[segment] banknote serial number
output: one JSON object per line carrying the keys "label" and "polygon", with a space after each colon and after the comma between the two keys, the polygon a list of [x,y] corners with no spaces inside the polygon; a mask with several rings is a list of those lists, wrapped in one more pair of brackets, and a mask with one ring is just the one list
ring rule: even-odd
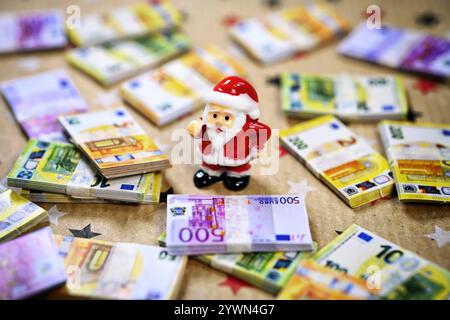
{"label": "banknote serial number", "polygon": [[300,198],[297,196],[286,196],[288,197],[282,196],[284,197],[265,197],[259,198],[259,204],[300,204]]}

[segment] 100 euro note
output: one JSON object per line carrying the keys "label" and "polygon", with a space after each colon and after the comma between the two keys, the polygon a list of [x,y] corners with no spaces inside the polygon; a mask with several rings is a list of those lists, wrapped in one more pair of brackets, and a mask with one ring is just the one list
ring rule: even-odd
{"label": "100 euro note", "polygon": [[155,70],[145,73],[122,84],[119,90],[122,98],[156,124],[161,126],[173,121],[193,111],[202,105],[202,98],[205,92],[209,92],[217,82],[230,75],[245,75],[246,71],[237,61],[222,49],[210,45],[204,48],[196,48],[183,56],[170,62]]}
{"label": "100 euro note", "polygon": [[383,156],[370,147],[368,143],[358,137],[340,121],[333,116],[323,116],[280,131],[280,138],[283,145],[297,158],[318,178],[324,182],[352,208],[366,204],[390,194],[394,186],[394,182],[389,168],[389,164]]}
{"label": "100 euro note", "polygon": [[55,235],[55,240],[59,248],[59,255],[64,258],[64,265],[68,276],[67,289],[70,295],[96,298],[117,299],[161,300],[175,298],[181,282],[187,262],[187,257],[178,257],[169,255],[165,249],[154,246],[129,243],[115,243],[103,241],[70,237]]}
{"label": "100 euro note", "polygon": [[3,82],[1,86],[1,90],[4,97],[13,112],[15,117],[28,137],[49,141],[57,140],[62,141],[66,140],[64,135],[62,126],[58,123],[58,116],[81,113],[88,111],[87,104],[68,75],[64,70],[57,69]]}
{"label": "100 euro note", "polygon": [[5,188],[3,185],[0,185],[0,242],[12,239],[20,235],[24,232],[31,229],[42,221],[46,220],[48,216],[47,211],[24,198],[10,189]]}
{"label": "100 euro note", "polygon": [[390,242],[375,234],[359,226],[354,224],[335,239],[320,250],[312,258],[316,263],[364,280],[371,291],[378,297],[382,299],[399,299],[403,300],[410,299],[444,299],[450,298],[450,273],[446,270],[423,258]]}
{"label": "100 euro note", "polygon": [[76,197],[87,198],[97,198],[140,203],[158,203],[162,182],[162,173],[150,173],[113,179],[106,179],[93,169],[78,149],[72,144],[60,142],[48,142],[30,139],[8,175],[7,180],[8,186],[53,193],[65,194]]}
{"label": "100 euro note", "polygon": [[406,92],[400,78],[386,75],[368,76],[350,75],[346,74],[336,75],[304,74],[284,72],[280,76],[280,90],[282,110],[291,117],[310,118],[320,115],[330,114],[339,116],[342,120],[363,121],[376,121],[382,119],[406,119],[408,111]]}
{"label": "100 euro note", "polygon": [[395,179],[398,197],[402,201],[418,201],[442,203],[450,203],[450,125],[446,124],[414,123],[408,122],[388,121],[384,121],[379,124],[379,129],[389,162]]}
{"label": "100 euro note", "polygon": [[[213,268],[232,275],[268,292],[274,294],[284,287],[296,269],[300,261],[311,257],[315,251],[317,246],[314,242],[314,251],[308,252],[280,252],[282,251],[273,252],[243,253],[237,254],[215,254],[194,256],[194,258],[209,265]],[[165,247],[166,245],[166,232],[163,232],[158,238],[159,245]]]}
{"label": "100 euro note", "polygon": [[53,240],[50,227],[47,227],[0,245],[0,300],[7,299],[21,299],[62,284],[66,281],[66,274],[64,269],[63,260],[58,254],[56,245]]}
{"label": "100 euro note", "polygon": [[375,299],[371,292],[367,287],[366,282],[363,280],[328,268],[317,264],[311,260],[305,260],[300,262],[294,274],[283,288],[277,298],[281,300],[358,300]]}
{"label": "100 euro note", "polygon": [[85,154],[90,161],[103,176],[107,178],[114,178],[161,170],[170,167],[169,157],[162,152],[151,138],[124,107],[119,107],[112,109],[93,112],[65,117],[60,117],[60,122],[71,137],[74,142]]}
{"label": "100 euro note", "polygon": [[167,201],[167,249],[169,253],[180,255],[194,255],[212,253],[231,253],[281,251],[311,251],[313,247],[305,205],[304,197],[295,195],[265,196],[261,195],[245,196],[219,196],[169,195]]}
{"label": "100 euro note", "polygon": [[190,42],[188,37],[179,32],[166,32],[166,33],[143,36],[129,40],[125,40],[84,48],[77,48],[70,51],[66,56],[67,60],[73,65],[104,85],[110,85],[126,78],[137,74],[145,69],[158,65],[184,52],[189,49]]}

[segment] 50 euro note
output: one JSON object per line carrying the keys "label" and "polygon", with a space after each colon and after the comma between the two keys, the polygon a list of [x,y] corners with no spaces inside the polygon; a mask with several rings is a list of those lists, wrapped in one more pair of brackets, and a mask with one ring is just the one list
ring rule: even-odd
{"label": "50 euro note", "polygon": [[169,157],[160,150],[153,140],[143,129],[124,107],[119,107],[112,109],[99,111],[59,118],[60,122],[73,141],[102,175],[107,178],[115,178],[157,171],[170,167]]}
{"label": "50 euro note", "polygon": [[387,75],[378,75],[368,76],[343,74],[337,75],[305,74],[284,72],[279,77],[282,110],[288,115],[293,117],[308,118],[327,114],[336,115],[343,120],[356,121],[377,121],[381,119],[403,119],[407,117],[408,109],[406,91],[400,78]]}
{"label": "50 euro note", "polygon": [[340,235],[320,250],[312,258],[316,263],[329,268],[364,280],[368,289],[380,299],[414,299],[444,299],[448,299],[450,295],[450,273],[446,270],[410,251],[406,250],[359,226],[352,225]]}
{"label": "50 euro note", "polygon": [[361,206],[390,194],[394,186],[394,182],[389,168],[389,164],[383,156],[370,147],[368,143],[358,137],[338,119],[329,115],[310,120],[280,131],[280,138],[283,145],[318,178],[326,184],[346,202],[352,208]]}
{"label": "50 euro note", "polygon": [[162,173],[149,173],[113,179],[106,179],[93,169],[74,145],[61,142],[47,142],[34,139],[30,139],[16,162],[6,178],[8,186],[51,193],[56,193],[85,198],[97,198],[140,203],[158,203],[162,181]]}
{"label": "50 euro note", "polygon": [[188,50],[190,46],[190,42],[189,38],[180,32],[175,31],[143,36],[128,40],[124,40],[83,48],[78,48],[70,50],[66,56],[68,62],[81,70],[99,82],[104,85],[111,85],[141,72],[146,69],[159,65]]}
{"label": "50 euro note", "polygon": [[33,228],[41,222],[47,220],[48,216],[47,211],[32,202],[29,201],[20,195],[0,184],[0,242],[10,240]]}
{"label": "50 euro note", "polygon": [[[272,252],[242,253],[236,254],[213,254],[194,256],[195,259],[209,265],[213,268],[232,275],[257,287],[274,294],[280,291],[286,284],[296,269],[300,261],[311,257],[315,251],[317,246],[314,242],[314,250],[310,252],[280,252],[282,251]],[[166,232],[163,232],[158,238],[159,245],[165,247],[166,245]]]}
{"label": "50 euro note", "polygon": [[313,247],[309,226],[308,217],[305,206],[304,197],[295,195],[266,196],[262,195],[244,196],[168,195],[167,204],[167,249],[169,253],[179,255],[197,255],[202,254],[287,251],[311,251]]}
{"label": "50 euro note", "polygon": [[443,203],[450,203],[450,125],[446,124],[417,123],[393,121],[383,121],[378,125],[379,130],[394,177],[398,196],[401,201],[417,201]]}
{"label": "50 euro note", "polygon": [[166,30],[170,30],[180,25],[183,19],[181,12],[167,0],[148,3],[141,3],[118,7],[111,10],[83,15],[78,28],[67,28],[67,32],[70,40],[75,44],[83,47],[101,43],[108,41],[139,36],[147,34]]}
{"label": "50 euro note", "polygon": [[365,281],[361,279],[328,268],[317,264],[311,260],[305,260],[300,262],[294,274],[283,288],[277,298],[281,300],[371,300],[376,298],[368,288]]}
{"label": "50 euro note", "polygon": [[123,99],[153,122],[159,126],[167,124],[197,109],[203,102],[202,98],[205,92],[209,92],[217,82],[230,75],[245,75],[246,71],[235,59],[222,49],[211,45],[204,48],[196,48],[181,57],[170,62],[155,70],[143,74],[123,83],[120,87],[120,93]]}
{"label": "50 euro note", "polygon": [[64,284],[66,280],[66,274],[64,269],[63,260],[58,254],[56,245],[53,239],[50,227],[46,227],[0,245],[0,300],[22,299],[52,288]]}
{"label": "50 euro note", "polygon": [[154,246],[129,243],[115,243],[103,241],[54,235],[58,248],[59,255],[64,258],[64,266],[68,277],[66,289],[69,295],[97,298],[116,299],[158,300],[175,298],[182,280],[187,262],[187,257],[178,257],[169,255],[165,249]]}

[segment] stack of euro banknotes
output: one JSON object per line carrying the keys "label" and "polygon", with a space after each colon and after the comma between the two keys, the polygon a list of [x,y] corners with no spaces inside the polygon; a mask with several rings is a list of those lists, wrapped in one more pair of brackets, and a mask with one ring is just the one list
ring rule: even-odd
{"label": "stack of euro banknotes", "polygon": [[[448,299],[450,295],[450,272],[358,225],[351,225],[335,239],[321,248],[312,239],[304,195],[171,195],[167,197],[166,229],[159,238],[160,246],[95,240],[56,235],[46,226],[49,212],[34,203],[97,203],[120,202],[151,204],[159,202],[164,169],[171,167],[168,157],[124,106],[95,111],[91,110],[65,71],[57,69],[3,82],[0,89],[22,129],[29,139],[0,188],[0,299],[22,299],[42,293],[106,299],[176,299],[189,257],[243,280],[281,299]],[[390,75],[310,74],[285,72],[270,81],[279,85],[281,110],[289,117],[309,119],[279,132],[283,146],[353,209],[392,195],[395,186],[400,202],[450,203],[450,125],[406,122],[412,111],[402,79]],[[15,14],[0,14],[0,23],[13,30],[0,45],[0,52],[63,48],[69,40],[78,47],[66,51],[67,62],[106,87],[118,83],[120,98],[156,126],[163,126],[202,107],[202,95],[227,75],[246,75],[246,69],[224,50],[212,45],[191,48],[190,40],[179,30],[184,15],[167,1],[131,5],[85,16],[78,28],[64,27],[60,12],[54,10]],[[316,4],[273,12],[265,18],[244,20],[230,28],[230,36],[254,59],[267,64],[290,58],[300,52],[309,51],[343,36],[350,28],[347,22],[321,5]],[[359,26],[339,47],[339,53],[396,68],[449,78],[450,70],[442,61],[450,52],[447,40],[393,27],[373,32]],[[355,134],[344,122],[377,122],[386,155],[376,152],[369,143]],[[421,47],[428,47],[428,64],[418,63]],[[34,33],[26,32],[37,20],[42,27]]]}

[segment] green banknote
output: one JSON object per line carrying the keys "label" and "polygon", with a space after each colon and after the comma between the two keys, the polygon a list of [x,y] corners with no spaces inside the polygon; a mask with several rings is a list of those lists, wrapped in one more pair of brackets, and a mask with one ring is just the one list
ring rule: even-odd
{"label": "green banknote", "polygon": [[413,299],[448,299],[450,295],[450,273],[446,270],[419,256],[392,243],[357,225],[353,224],[339,236],[314,255],[312,259],[319,264],[365,280],[369,289],[374,291],[380,299],[400,299],[404,300]]}

